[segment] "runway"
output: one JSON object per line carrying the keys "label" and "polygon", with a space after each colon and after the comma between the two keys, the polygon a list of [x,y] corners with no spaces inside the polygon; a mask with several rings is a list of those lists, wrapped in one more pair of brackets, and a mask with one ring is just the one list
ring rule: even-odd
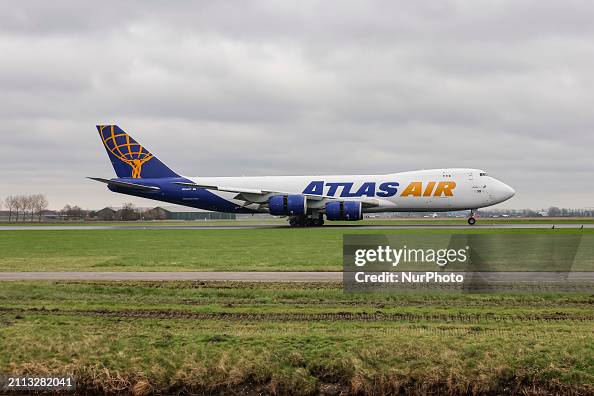
{"label": "runway", "polygon": [[[32,226],[0,226],[0,231],[32,231],[36,230],[53,231],[63,231],[67,230],[78,231],[103,230],[234,230],[257,229],[292,229],[287,225],[226,225],[222,226],[214,225],[149,225],[145,226],[141,225],[107,225],[103,226],[85,225],[76,226],[60,225],[51,225]],[[469,230],[474,229],[549,229],[554,226],[557,229],[562,228],[567,229],[594,228],[594,224],[551,224],[538,223],[534,224],[475,224],[474,226],[466,225],[432,224],[409,224],[387,225],[326,225],[317,229],[383,230],[404,229],[465,229]]]}
{"label": "runway", "polygon": [[[0,272],[0,281],[227,281],[250,282],[341,282],[343,278],[343,272]],[[561,282],[566,281],[589,282],[594,282],[594,272],[480,272],[462,273],[467,279],[470,275],[475,279],[479,278],[486,282]]]}

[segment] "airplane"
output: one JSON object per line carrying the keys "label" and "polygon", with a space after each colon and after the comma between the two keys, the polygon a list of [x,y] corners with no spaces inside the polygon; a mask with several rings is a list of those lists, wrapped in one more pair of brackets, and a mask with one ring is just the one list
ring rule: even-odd
{"label": "airplane", "polygon": [[109,179],[94,177],[88,178],[106,184],[109,190],[118,193],[212,211],[249,214],[264,213],[287,217],[291,226],[321,227],[325,221],[357,221],[362,219],[364,213],[395,212],[440,212],[470,210],[468,225],[474,225],[476,221],[476,210],[506,201],[515,195],[514,189],[479,169],[456,168],[423,170],[375,175],[341,175],[238,177],[189,177],[180,175],[169,168],[147,149],[116,125],[98,125],[97,129],[118,178]]}

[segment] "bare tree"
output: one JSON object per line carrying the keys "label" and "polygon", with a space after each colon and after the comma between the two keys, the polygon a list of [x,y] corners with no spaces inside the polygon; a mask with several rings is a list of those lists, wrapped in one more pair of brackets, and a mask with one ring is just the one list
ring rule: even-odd
{"label": "bare tree", "polygon": [[27,217],[27,213],[29,206],[29,197],[24,195],[20,195],[22,196],[19,196],[20,207],[22,215],[22,222],[26,222]]}
{"label": "bare tree", "polygon": [[28,195],[8,196],[4,202],[9,212],[9,222],[12,222],[13,214],[15,215],[15,221],[18,222],[21,215],[21,217],[23,222],[27,221],[27,215],[29,215],[29,219],[32,223],[36,212],[38,213],[46,209],[48,205],[48,202],[44,195],[40,194],[36,194],[34,195]]}
{"label": "bare tree", "polygon": [[9,212],[9,222],[13,221],[12,220],[13,212],[15,209],[15,198],[12,196],[8,196],[5,200],[5,204]]}
{"label": "bare tree", "polygon": [[16,196],[10,196],[11,200],[12,208],[15,214],[15,221],[18,222],[18,209],[19,211],[18,197]]}
{"label": "bare tree", "polygon": [[35,200],[34,196],[30,195],[26,195],[28,196],[23,196],[23,200],[24,212],[23,210],[24,221],[28,220],[26,219],[27,211],[29,215],[29,219],[32,223],[35,207]]}
{"label": "bare tree", "polygon": [[75,219],[82,219],[86,218],[88,212],[84,210],[80,207],[76,205],[72,206],[68,204],[59,212],[68,220]]}
{"label": "bare tree", "polygon": [[555,206],[548,208],[548,216],[553,217],[558,217],[560,216],[562,212],[561,211],[558,207],[553,207]]}
{"label": "bare tree", "polygon": [[135,204],[129,203],[125,203],[119,213],[121,220],[126,221],[134,221],[139,219],[139,214],[134,205]]}
{"label": "bare tree", "polygon": [[72,209],[71,213],[72,217],[76,218],[80,220],[81,220],[85,219],[87,215],[87,211],[86,211],[77,205],[76,205],[72,207]]}
{"label": "bare tree", "polygon": [[15,202],[16,222],[20,221],[19,220],[19,215],[23,210],[23,219],[25,218],[25,214],[24,213],[26,206],[25,197],[21,195],[15,197]]}
{"label": "bare tree", "polygon": [[32,222],[34,221],[36,206],[36,202],[37,198],[36,194],[29,196],[29,205],[30,217],[30,221]]}
{"label": "bare tree", "polygon": [[42,194],[37,194],[33,196],[34,205],[34,209],[38,215],[38,221],[41,222],[42,215],[43,211],[47,209],[49,203],[46,197]]}
{"label": "bare tree", "polygon": [[67,218],[68,217],[70,212],[71,212],[72,208],[69,204],[66,204],[60,211],[60,213],[63,218]]}

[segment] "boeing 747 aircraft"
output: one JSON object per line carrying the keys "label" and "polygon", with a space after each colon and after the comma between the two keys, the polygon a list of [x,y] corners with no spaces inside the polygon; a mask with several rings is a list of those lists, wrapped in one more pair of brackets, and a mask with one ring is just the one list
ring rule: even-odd
{"label": "boeing 747 aircraft", "polygon": [[117,179],[89,178],[104,183],[111,191],[124,194],[213,211],[237,213],[268,213],[272,215],[288,217],[291,226],[322,226],[325,220],[357,221],[362,219],[364,213],[387,212],[438,212],[470,210],[469,225],[475,224],[475,210],[508,200],[515,195],[515,190],[481,170],[456,168],[425,170],[375,175],[278,176],[256,177],[186,177],[174,172],[144,147],[116,125],[98,125],[97,129],[115,170]]}

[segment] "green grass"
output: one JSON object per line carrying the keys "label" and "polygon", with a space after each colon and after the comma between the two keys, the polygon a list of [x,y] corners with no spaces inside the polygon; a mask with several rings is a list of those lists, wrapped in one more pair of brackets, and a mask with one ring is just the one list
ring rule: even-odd
{"label": "green grass", "polygon": [[586,394],[594,391],[594,332],[593,296],[580,294],[506,295],[436,295],[418,294],[368,295],[344,294],[337,284],[263,284],[184,282],[160,283],[83,283],[11,282],[0,284],[0,372],[39,374],[72,373],[78,377],[80,392],[133,390],[138,394],[157,392],[312,394],[335,390],[346,394],[427,393],[454,394],[498,394],[512,391],[525,394],[563,393]]}
{"label": "green grass", "polygon": [[[450,234],[454,233],[521,234],[537,232],[541,234],[580,233],[590,236],[594,234],[594,229],[575,230],[567,229],[547,230],[508,229],[420,230],[363,230],[344,227],[337,228],[295,229],[186,230],[128,230],[0,231],[0,271],[340,271],[342,267],[342,234],[394,234],[405,235]],[[594,246],[582,246],[591,250]]]}

